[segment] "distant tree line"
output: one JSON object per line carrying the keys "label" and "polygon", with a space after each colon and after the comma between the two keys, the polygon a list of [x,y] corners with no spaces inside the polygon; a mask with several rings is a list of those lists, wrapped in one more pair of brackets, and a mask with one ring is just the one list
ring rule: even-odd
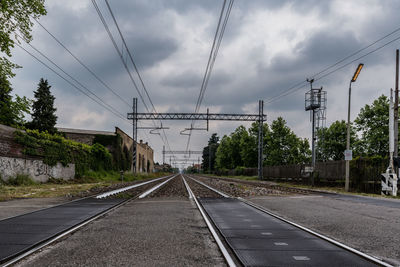
{"label": "distant tree line", "polygon": [[[203,148],[203,169],[213,171],[216,169],[231,169],[239,167],[257,167],[258,149],[258,123],[253,123],[251,127],[247,129],[243,126],[239,126],[234,132],[229,135],[224,135],[220,141],[217,134],[213,134],[209,141],[207,146]],[[263,143],[264,145],[264,154],[263,165],[280,165],[306,163],[310,161],[311,155],[308,140],[298,137],[286,124],[286,122],[281,116],[272,122],[270,126],[266,123],[263,125],[264,129]]]}
{"label": "distant tree line", "polygon": [[[257,167],[258,149],[258,123],[254,123],[247,129],[243,126],[239,126],[229,135],[225,135],[220,139],[215,132],[209,140],[207,145],[203,150],[203,171],[214,171],[218,169],[233,169],[243,167]],[[354,157],[388,157],[388,148],[389,100],[385,95],[381,95],[371,104],[366,104],[360,111],[357,117],[351,125],[350,138]],[[265,123],[263,140],[264,145],[263,166],[269,166],[311,163],[311,151],[308,139],[300,138],[286,125],[286,121],[280,116],[270,124]],[[343,120],[337,120],[328,127],[319,129],[317,133],[318,140],[316,153],[318,161],[343,160],[346,147],[347,123]]]}

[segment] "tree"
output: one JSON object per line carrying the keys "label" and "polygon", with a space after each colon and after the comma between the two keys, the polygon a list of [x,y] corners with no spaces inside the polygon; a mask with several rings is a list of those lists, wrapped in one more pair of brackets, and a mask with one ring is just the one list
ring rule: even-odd
{"label": "tree", "polygon": [[37,129],[40,131],[47,131],[50,133],[55,133],[56,131],[55,127],[57,119],[57,117],[55,114],[56,108],[54,108],[54,103],[55,97],[51,94],[50,90],[51,86],[48,85],[48,81],[41,78],[38,85],[38,89],[34,93],[35,100],[32,106],[33,113],[32,114],[32,120],[28,126],[33,129]]}
{"label": "tree", "polygon": [[[42,15],[47,14],[44,5],[44,0],[2,0],[0,6],[0,51],[4,53],[9,57],[11,57],[11,50],[14,46],[15,42],[12,38],[17,32],[22,38],[28,42],[32,40],[30,32],[33,25],[31,18],[37,19]],[[11,69],[18,67],[17,65],[12,63],[8,58],[2,56],[0,59],[0,76],[8,78],[14,76]]]}
{"label": "tree", "polygon": [[[331,124],[328,128],[322,128],[317,131],[317,136],[319,141],[317,145],[317,159],[325,161],[328,160],[344,160],[344,152],[346,148],[347,132],[347,123],[343,120],[339,121],[337,120]],[[356,135],[355,129],[351,126],[350,139],[351,146],[354,148],[356,147],[359,141]],[[357,156],[359,153],[358,149],[353,149],[353,155]]]}
{"label": "tree", "polygon": [[11,126],[15,124],[15,114],[13,113],[12,106],[12,99],[11,92],[12,90],[10,82],[7,79],[5,75],[0,75],[0,124]]}
{"label": "tree", "polygon": [[292,130],[286,125],[286,121],[282,117],[278,117],[277,119],[273,121],[271,125],[269,134],[265,140],[266,146],[266,156],[265,163],[268,165],[284,165],[289,164],[304,163],[309,161],[311,153],[308,143],[307,139],[302,139],[296,136]]}
{"label": "tree", "polygon": [[[207,170],[211,171],[215,169],[215,166],[216,154],[219,144],[219,138],[216,133],[213,133],[208,142],[207,146],[203,148],[203,153],[202,157],[203,161],[202,163],[203,167],[203,170]],[[211,167],[210,165],[211,162]]]}
{"label": "tree", "polygon": [[31,100],[25,97],[21,97],[16,94],[14,102],[11,95],[12,88],[10,83],[7,79],[5,75],[0,74],[0,124],[16,127],[22,127],[26,123],[25,118],[25,114],[30,114]]}
{"label": "tree", "polygon": [[369,156],[377,155],[386,156],[388,153],[388,138],[389,108],[389,101],[387,97],[382,94],[378,99],[374,100],[374,102],[370,105],[366,104],[360,111],[357,118],[355,120],[355,127],[360,133],[362,138],[361,138],[360,142],[363,149],[362,153]]}

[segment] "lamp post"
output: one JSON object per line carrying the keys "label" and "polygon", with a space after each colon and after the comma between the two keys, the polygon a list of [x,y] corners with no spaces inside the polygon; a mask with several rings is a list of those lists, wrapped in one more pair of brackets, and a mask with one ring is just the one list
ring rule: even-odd
{"label": "lamp post", "polygon": [[358,66],[349,84],[349,89],[348,108],[347,129],[347,138],[345,156],[346,163],[345,184],[345,191],[349,191],[349,175],[350,171],[349,167],[349,163],[352,158],[352,152],[350,149],[350,114],[351,94],[351,84],[356,81],[362,68],[363,68],[364,64],[360,63]]}

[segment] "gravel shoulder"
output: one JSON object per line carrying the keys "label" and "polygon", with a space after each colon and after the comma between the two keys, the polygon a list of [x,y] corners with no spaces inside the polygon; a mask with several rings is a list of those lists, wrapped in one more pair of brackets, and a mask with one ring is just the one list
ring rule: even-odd
{"label": "gravel shoulder", "polygon": [[193,202],[179,197],[146,198],[139,201],[132,201],[93,222],[59,242],[50,246],[20,262],[17,266],[226,266],[219,252]]}
{"label": "gravel shoulder", "polygon": [[192,177],[214,188],[235,197],[263,196],[274,195],[293,195],[297,192],[284,191],[279,189],[268,183],[261,182],[257,182],[245,181],[234,179],[230,179],[200,176],[192,176]]}

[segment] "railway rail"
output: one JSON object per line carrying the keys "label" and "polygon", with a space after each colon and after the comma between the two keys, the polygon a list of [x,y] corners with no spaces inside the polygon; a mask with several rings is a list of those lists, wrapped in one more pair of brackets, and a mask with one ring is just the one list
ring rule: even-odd
{"label": "railway rail", "polygon": [[[63,204],[8,218],[0,221],[0,267],[9,266],[34,253],[44,247],[77,230],[96,219],[125,204],[137,198],[142,198],[157,190],[177,175],[167,176],[136,184],[94,196],[79,199]],[[120,197],[121,193],[126,195]]]}
{"label": "railway rail", "polygon": [[[185,175],[184,182],[190,195],[194,200],[198,208],[217,243],[229,266],[236,266],[239,260],[239,265],[250,266],[392,266],[382,261],[334,240],[281,217],[251,202],[240,197],[233,197],[210,186],[200,181],[198,177]],[[196,197],[190,187],[190,181],[205,188],[219,195],[218,197]]]}

